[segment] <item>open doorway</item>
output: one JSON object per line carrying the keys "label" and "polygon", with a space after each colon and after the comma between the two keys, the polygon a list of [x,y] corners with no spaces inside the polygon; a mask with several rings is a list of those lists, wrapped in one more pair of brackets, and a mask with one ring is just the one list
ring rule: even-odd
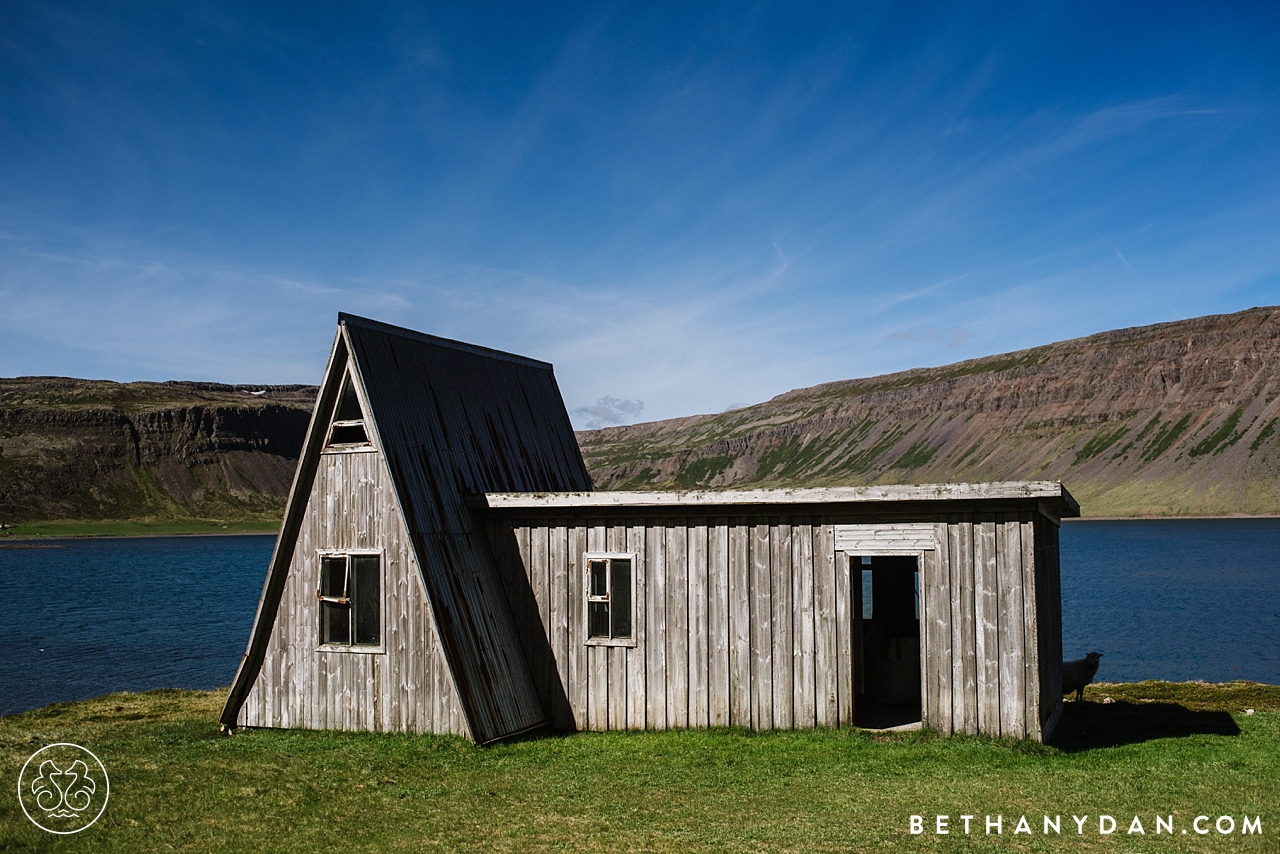
{"label": "open doorway", "polygon": [[919,723],[921,718],[920,603],[919,563],[916,555],[894,556],[852,556],[851,563],[854,604],[853,645],[854,649],[855,725],[868,728],[883,729]]}

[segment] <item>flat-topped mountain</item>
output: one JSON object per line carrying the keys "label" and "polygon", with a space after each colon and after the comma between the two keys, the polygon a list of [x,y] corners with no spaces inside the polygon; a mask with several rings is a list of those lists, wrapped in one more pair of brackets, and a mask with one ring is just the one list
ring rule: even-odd
{"label": "flat-topped mountain", "polygon": [[[577,433],[597,489],[846,485],[1035,479],[1065,481],[1088,516],[1280,514],[1280,307],[1109,332],[1003,355],[796,390],[757,405],[723,413]],[[312,386],[236,386],[194,382],[122,383],[46,377],[0,378],[0,522],[67,519],[218,519],[232,522],[280,517],[317,390]]]}
{"label": "flat-topped mountain", "polygon": [[1280,514],[1280,435],[1280,308],[1271,307],[1109,332],[1011,353],[865,379],[841,381],[792,391],[760,404],[728,412],[577,433],[580,446],[598,488],[621,489],[872,484],[1036,479],[1065,481],[1088,515]]}
{"label": "flat-topped mountain", "polygon": [[70,519],[218,519],[240,521],[279,517],[290,485],[317,389],[310,386],[236,386],[196,382],[122,383],[50,377],[0,378],[0,522]]}

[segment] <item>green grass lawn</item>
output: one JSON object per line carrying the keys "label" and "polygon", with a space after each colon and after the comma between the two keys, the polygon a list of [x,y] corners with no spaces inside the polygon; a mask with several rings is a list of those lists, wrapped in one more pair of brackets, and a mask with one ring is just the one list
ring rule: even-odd
{"label": "green grass lawn", "polygon": [[[890,734],[852,730],[758,733],[736,730],[568,735],[479,748],[457,738],[267,730],[219,736],[214,721],[225,694],[169,691],[117,695],[0,718],[0,758],[4,782],[0,805],[0,850],[117,851],[971,851],[1280,851],[1280,687],[1235,683],[1225,686],[1144,684],[1091,686],[1084,703],[1069,706],[1055,747],[971,737],[940,738],[929,732]],[[81,743],[101,757],[111,776],[111,800],[100,822],[77,836],[55,838],[29,824],[16,803],[16,778],[25,759],[45,743]],[[1190,827],[1196,815],[1235,817],[1236,834],[1197,836]],[[1155,836],[1155,813],[1174,815],[1175,835]],[[1062,836],[1044,836],[1041,832],[1043,815],[1062,815]],[[1262,835],[1239,835],[1241,816],[1261,816]],[[1003,835],[981,835],[987,814],[1004,816]],[[912,837],[907,827],[911,814],[927,816],[928,833]],[[1098,834],[1098,814],[1114,815],[1118,828],[1110,837]],[[932,833],[937,814],[950,815],[951,836]],[[963,836],[961,814],[977,815],[972,836]],[[1135,814],[1141,818],[1146,836],[1125,834]],[[1089,815],[1084,835],[1077,835],[1071,815]],[[1036,833],[1012,834],[1022,814]]]}
{"label": "green grass lawn", "polygon": [[30,538],[80,537],[89,536],[156,536],[206,534],[279,533],[280,519],[262,521],[229,521],[205,520],[159,521],[66,520],[43,522],[17,523],[0,530],[0,542]]}

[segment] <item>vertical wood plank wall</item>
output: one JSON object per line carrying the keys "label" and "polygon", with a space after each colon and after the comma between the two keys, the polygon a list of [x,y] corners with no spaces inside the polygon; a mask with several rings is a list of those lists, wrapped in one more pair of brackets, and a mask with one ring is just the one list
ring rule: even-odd
{"label": "vertical wood plank wall", "polygon": [[923,716],[926,724],[944,733],[975,733],[1042,740],[1050,734],[1061,708],[1061,629],[1057,525],[1033,513],[1003,513],[975,520],[952,519],[938,526],[936,557],[926,552],[922,580],[922,661],[924,676]]}
{"label": "vertical wood plank wall", "polygon": [[[851,725],[855,716],[850,555],[835,550],[834,519],[779,515],[766,517],[492,519],[488,531],[544,703],[557,727],[595,730],[741,726],[756,729]],[[921,553],[923,721],[939,731],[1043,738],[1053,726],[1061,682],[1061,637],[1056,524],[1035,514],[1006,512],[974,518],[954,517],[933,524],[936,549]],[[635,647],[587,647],[583,611],[583,552],[635,552]],[[537,601],[520,607],[522,588]]]}
{"label": "vertical wood plank wall", "polygon": [[[467,728],[442,651],[408,535],[397,508],[389,473],[378,452],[322,454],[263,665],[240,713],[238,723],[245,726],[467,734]],[[319,651],[319,616],[316,595],[319,571],[318,550],[383,549],[383,653]]]}

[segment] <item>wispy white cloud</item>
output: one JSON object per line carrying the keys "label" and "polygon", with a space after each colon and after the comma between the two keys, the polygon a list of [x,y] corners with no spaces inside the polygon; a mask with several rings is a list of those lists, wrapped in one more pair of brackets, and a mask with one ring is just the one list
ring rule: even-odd
{"label": "wispy white cloud", "polygon": [[602,427],[629,424],[636,421],[644,408],[644,401],[621,399],[606,396],[597,400],[595,404],[575,408],[569,412],[574,417],[577,426],[589,429],[597,429]]}

